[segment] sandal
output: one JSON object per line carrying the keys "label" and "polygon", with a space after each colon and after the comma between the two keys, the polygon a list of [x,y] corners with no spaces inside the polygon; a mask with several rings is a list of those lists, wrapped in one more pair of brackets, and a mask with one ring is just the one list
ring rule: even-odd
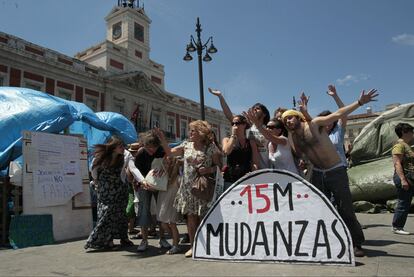
{"label": "sandal", "polygon": [[166,253],[167,255],[171,255],[179,253],[181,250],[178,246],[172,246]]}
{"label": "sandal", "polygon": [[130,239],[142,239],[142,234],[141,233],[137,233],[136,235],[130,237]]}
{"label": "sandal", "polygon": [[127,239],[121,239],[120,242],[121,246],[125,247],[126,246],[134,246],[134,244],[131,240]]}
{"label": "sandal", "polygon": [[185,253],[185,257],[187,258],[191,258],[192,256],[192,248],[191,248]]}
{"label": "sandal", "polygon": [[148,232],[148,236],[151,237],[156,237],[157,235],[157,234],[156,230],[149,230]]}

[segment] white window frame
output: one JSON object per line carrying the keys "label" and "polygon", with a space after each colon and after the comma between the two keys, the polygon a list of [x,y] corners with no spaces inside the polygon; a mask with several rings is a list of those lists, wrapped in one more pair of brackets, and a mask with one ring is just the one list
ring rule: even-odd
{"label": "white window frame", "polygon": [[112,107],[113,105],[113,111],[121,114],[124,115],[125,111],[125,103],[123,103],[118,101],[114,101]]}
{"label": "white window frame", "polygon": [[0,73],[0,79],[4,80],[2,82],[4,83],[0,83],[0,86],[9,86],[8,75],[8,74],[1,72]]}
{"label": "white window frame", "polygon": [[151,116],[151,127],[153,128],[157,126],[157,127],[161,127],[161,117],[159,113],[157,112],[153,112]]}
{"label": "white window frame", "polygon": [[[175,118],[171,116],[167,116],[167,131],[173,134],[175,134],[176,128],[176,122]],[[170,124],[171,122],[172,124],[172,125]]]}
{"label": "white window frame", "polygon": [[[180,122],[180,139],[183,140],[187,138],[188,138],[188,121],[183,119],[181,119]],[[183,126],[185,126],[185,130],[183,133]]]}
{"label": "white window frame", "polygon": [[[99,98],[95,96],[85,95],[85,98],[84,103],[95,112],[97,112],[99,108]],[[96,107],[95,108],[89,105],[88,102],[89,102],[92,101],[96,103]]]}
{"label": "white window frame", "polygon": [[25,85],[23,87],[36,90],[39,91],[44,91],[44,83],[32,80],[28,81],[29,80],[24,80],[23,84]]}
{"label": "white window frame", "polygon": [[[61,98],[67,100],[71,100],[71,102],[74,98],[74,94],[73,90],[63,89],[65,88],[59,88],[57,91],[57,95],[55,95]],[[70,99],[69,99],[65,96],[69,96],[70,94]]]}
{"label": "white window frame", "polygon": [[137,126],[134,126],[139,129],[144,129],[146,126],[144,118],[144,108],[146,108],[142,105],[140,105],[139,108],[137,118]]}

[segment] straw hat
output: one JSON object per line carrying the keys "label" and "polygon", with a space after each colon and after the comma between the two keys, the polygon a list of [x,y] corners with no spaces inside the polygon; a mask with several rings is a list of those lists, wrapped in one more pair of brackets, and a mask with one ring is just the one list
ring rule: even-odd
{"label": "straw hat", "polygon": [[134,143],[127,145],[129,146],[128,151],[131,152],[136,152],[142,147],[140,143]]}

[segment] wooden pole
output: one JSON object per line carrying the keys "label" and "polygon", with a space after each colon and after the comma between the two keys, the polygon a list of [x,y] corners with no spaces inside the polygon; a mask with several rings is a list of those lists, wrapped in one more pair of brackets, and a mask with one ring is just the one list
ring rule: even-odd
{"label": "wooden pole", "polygon": [[6,245],[7,237],[7,226],[8,228],[7,219],[7,215],[8,211],[7,204],[7,199],[9,186],[9,182],[8,177],[3,177],[1,182],[2,186],[2,194],[1,192],[2,197],[2,201],[1,206],[2,204],[1,215],[1,219],[2,217],[1,224],[2,222],[1,231],[2,229],[1,236],[1,243],[2,245]]}

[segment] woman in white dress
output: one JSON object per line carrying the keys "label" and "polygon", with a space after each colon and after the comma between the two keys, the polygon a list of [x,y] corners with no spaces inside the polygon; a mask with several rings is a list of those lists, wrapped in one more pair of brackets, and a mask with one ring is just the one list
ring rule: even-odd
{"label": "woman in white dress", "polygon": [[[180,156],[184,157],[183,175],[181,181],[174,203],[174,207],[182,214],[187,216],[187,227],[191,245],[193,246],[196,230],[208,209],[208,205],[209,201],[198,198],[191,193],[191,189],[197,175],[215,174],[216,170],[216,165],[220,165],[220,159],[221,155],[219,150],[216,145],[212,142],[212,129],[210,125],[207,121],[197,120],[189,123],[189,140],[171,149],[162,131],[156,130],[161,141],[163,147],[167,155]],[[186,257],[192,257],[192,248],[185,253]]]}

